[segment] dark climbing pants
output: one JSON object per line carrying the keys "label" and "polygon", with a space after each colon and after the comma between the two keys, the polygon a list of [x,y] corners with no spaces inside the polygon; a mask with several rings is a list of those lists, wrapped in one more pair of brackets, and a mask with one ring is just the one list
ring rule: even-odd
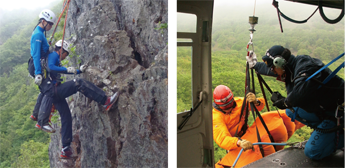
{"label": "dark climbing pants", "polygon": [[41,105],[41,102],[44,96],[44,94],[40,93],[39,94],[37,98],[37,101],[33,111],[33,115],[36,119],[37,118],[39,113],[39,109]]}
{"label": "dark climbing pants", "polygon": [[66,82],[57,86],[52,87],[51,91],[54,94],[45,94],[42,101],[38,118],[38,124],[42,126],[48,124],[51,108],[54,103],[55,107],[59,112],[61,119],[61,129],[62,143],[63,147],[69,146],[72,140],[72,119],[70,110],[65,98],[66,98],[74,94],[78,91],[82,93],[87,97],[101,104],[105,104],[107,97],[104,91],[99,88],[92,83],[83,79],[74,79],[74,80]]}
{"label": "dark climbing pants", "polygon": [[[312,159],[317,160],[319,160],[323,158],[332,154],[336,149],[340,149],[344,147],[344,134],[343,130],[339,130],[339,134],[335,131],[336,132],[323,133],[318,131],[314,131],[311,135],[306,145],[305,144],[305,149],[304,151],[305,155]],[[297,107],[298,108],[294,108],[295,113],[300,117],[295,119],[306,125],[309,124],[315,127],[323,129],[329,129],[333,128],[337,125],[334,121],[328,120],[321,120],[313,113],[309,113],[302,109]],[[288,109],[286,109],[286,113],[290,118],[294,118],[295,114]],[[344,123],[344,120],[339,121]]]}

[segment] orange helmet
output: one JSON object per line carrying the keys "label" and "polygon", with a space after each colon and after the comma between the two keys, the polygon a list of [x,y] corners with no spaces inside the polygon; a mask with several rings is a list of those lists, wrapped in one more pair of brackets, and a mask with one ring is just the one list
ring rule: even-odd
{"label": "orange helmet", "polygon": [[233,106],[234,98],[232,91],[227,86],[223,85],[218,85],[214,90],[213,96],[215,104],[216,104],[222,109],[228,109],[232,107]]}

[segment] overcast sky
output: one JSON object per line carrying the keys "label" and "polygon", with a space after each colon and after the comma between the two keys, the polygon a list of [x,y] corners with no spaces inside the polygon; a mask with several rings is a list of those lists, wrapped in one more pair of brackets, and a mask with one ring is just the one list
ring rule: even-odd
{"label": "overcast sky", "polygon": [[28,9],[43,8],[50,4],[51,3],[55,1],[61,1],[59,0],[0,0],[0,9],[7,10],[19,9],[24,8]]}

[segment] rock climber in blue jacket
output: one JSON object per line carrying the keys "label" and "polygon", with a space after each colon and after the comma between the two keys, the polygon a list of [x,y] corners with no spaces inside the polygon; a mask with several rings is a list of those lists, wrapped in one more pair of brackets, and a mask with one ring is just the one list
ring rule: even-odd
{"label": "rock climber in blue jacket", "polygon": [[324,69],[311,80],[305,80],[325,65],[320,60],[306,55],[301,55],[295,56],[291,54],[290,50],[279,45],[275,45],[268,50],[262,58],[264,62],[257,62],[255,53],[251,52],[250,56],[246,57],[250,68],[255,69],[257,73],[269,76],[277,77],[277,80],[285,82],[287,93],[287,98],[281,96],[278,92],[274,92],[271,98],[273,105],[281,109],[286,109],[286,114],[290,117],[292,121],[297,120],[311,127],[315,130],[311,135],[305,147],[304,153],[310,158],[315,160],[319,160],[332,154],[336,149],[340,149],[344,147],[344,132],[342,128],[344,125],[344,80],[337,76],[335,76],[327,83],[323,85],[319,84],[333,72],[328,68]]}
{"label": "rock climber in blue jacket", "polygon": [[107,97],[104,91],[96,86],[92,83],[83,79],[77,78],[67,82],[61,83],[61,74],[78,74],[86,71],[89,65],[82,65],[79,70],[73,67],[66,68],[62,66],[60,61],[64,60],[69,54],[70,50],[70,46],[68,42],[64,41],[62,45],[62,39],[56,43],[55,47],[55,51],[49,54],[47,63],[48,67],[49,75],[48,80],[44,80],[41,85],[44,96],[42,102],[39,112],[38,121],[38,126],[43,130],[47,132],[53,133],[56,131],[51,127],[49,126],[48,122],[50,114],[50,110],[53,104],[60,114],[62,126],[61,124],[62,147],[61,156],[63,158],[70,158],[73,153],[71,149],[70,145],[72,141],[72,119],[70,110],[65,98],[69,97],[79,91],[87,97],[103,105],[106,111],[108,111],[114,103],[115,103],[119,96],[118,91],[110,97]]}
{"label": "rock climber in blue jacket", "polygon": [[[56,20],[55,14],[50,10],[49,9],[45,9],[39,13],[39,21],[34,30],[32,33],[30,44],[30,52],[31,56],[28,62],[28,69],[31,76],[35,78],[35,82],[39,87],[42,82],[43,76],[42,78],[43,73],[41,65],[41,59],[43,60],[48,56],[49,52],[49,45],[46,38],[45,33],[51,29],[54,24]],[[40,92],[37,99],[37,102],[34,108],[33,113],[30,117],[31,120],[37,121],[38,114],[42,99],[44,95]]]}

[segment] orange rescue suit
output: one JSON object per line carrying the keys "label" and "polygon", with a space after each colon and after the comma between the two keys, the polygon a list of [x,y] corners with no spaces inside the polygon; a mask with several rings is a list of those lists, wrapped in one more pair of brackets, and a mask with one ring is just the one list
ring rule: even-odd
{"label": "orange rescue suit", "polygon": [[[244,115],[239,124],[238,122],[240,115],[243,98],[235,98],[237,105],[230,114],[225,114],[213,108],[213,129],[214,139],[217,144],[224,149],[229,150],[228,154],[217,163],[216,163],[215,167],[232,166],[235,160],[241,149],[241,148],[236,145],[238,138],[234,137],[238,124],[239,126],[239,132],[244,122]],[[304,125],[298,122],[291,122],[291,119],[285,114],[285,110],[280,110],[279,113],[275,111],[263,113],[261,114],[268,128],[276,143],[285,142],[290,138],[295,131]],[[266,131],[258,117],[256,119],[252,126],[248,128],[245,134],[240,138],[248,140],[253,143],[257,143],[256,126],[258,128],[262,142],[271,142]],[[257,160],[262,158],[259,147],[258,145],[254,145],[254,151],[250,150],[243,152],[236,165],[236,167],[241,167],[253,162]],[[263,145],[264,153],[264,157],[275,152],[273,145]],[[264,108],[264,99],[257,99],[262,103],[258,106],[256,106],[259,111]],[[284,146],[276,146],[276,150],[280,150],[284,148]]]}
{"label": "orange rescue suit", "polygon": [[[213,109],[213,137],[215,142],[222,148],[228,150],[238,148],[237,144],[238,138],[234,136],[236,132],[237,127],[238,127],[238,131],[239,133],[245,121],[245,110],[243,114],[240,122],[239,122],[241,111],[242,106],[244,98],[234,97],[235,103],[236,101],[236,106],[230,113],[226,114],[223,113],[215,109]],[[259,102],[260,100],[260,105],[255,107],[260,111],[264,108],[265,104],[264,102],[265,102],[263,98],[258,98]],[[250,106],[249,104],[249,109],[251,109]]]}

